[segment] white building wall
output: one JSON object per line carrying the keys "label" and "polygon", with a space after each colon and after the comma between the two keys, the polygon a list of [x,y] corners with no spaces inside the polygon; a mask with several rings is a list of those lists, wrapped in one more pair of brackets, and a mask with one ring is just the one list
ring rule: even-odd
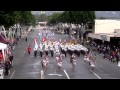
{"label": "white building wall", "polygon": [[95,20],[95,34],[102,33],[114,33],[115,28],[116,29],[120,29],[120,20],[114,20],[107,19],[103,20]]}

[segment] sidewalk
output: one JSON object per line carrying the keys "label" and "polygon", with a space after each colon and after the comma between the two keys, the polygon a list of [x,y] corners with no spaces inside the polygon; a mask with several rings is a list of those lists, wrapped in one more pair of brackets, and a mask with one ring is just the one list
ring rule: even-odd
{"label": "sidewalk", "polygon": [[[32,28],[32,26],[29,27],[28,30],[27,30],[28,32],[26,32],[27,33],[21,36],[21,39],[19,39],[18,44],[19,44],[25,37],[28,36],[29,32],[31,31]],[[14,51],[17,45],[14,46],[14,50],[13,51]],[[27,34],[27,35],[26,35]]]}

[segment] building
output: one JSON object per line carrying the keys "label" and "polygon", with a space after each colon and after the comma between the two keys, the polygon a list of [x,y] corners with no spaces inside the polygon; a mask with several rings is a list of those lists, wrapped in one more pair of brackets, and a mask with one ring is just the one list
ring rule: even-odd
{"label": "building", "polygon": [[111,42],[118,43],[120,39],[120,20],[116,20],[106,19],[100,19],[102,20],[98,19],[100,20],[95,20],[95,23],[91,34],[90,32],[88,35],[88,37],[93,39],[97,39],[103,42],[106,42],[104,41],[108,42],[113,43]]}
{"label": "building", "polygon": [[39,28],[37,29],[42,29],[46,28],[47,22],[38,22],[37,27]]}

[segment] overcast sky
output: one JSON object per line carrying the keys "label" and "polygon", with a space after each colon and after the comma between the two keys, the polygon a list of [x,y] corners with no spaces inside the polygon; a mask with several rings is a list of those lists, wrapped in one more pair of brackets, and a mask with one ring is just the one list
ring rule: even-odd
{"label": "overcast sky", "polygon": [[64,12],[62,11],[32,11],[33,14],[40,14],[41,12],[44,13],[44,12],[48,15],[50,15],[55,12]]}
{"label": "overcast sky", "polygon": [[[101,17],[110,18],[116,18],[120,19],[120,11],[95,11],[96,15],[97,18]],[[64,12],[62,11],[42,11],[43,12],[44,12],[48,15],[50,15],[55,12]],[[37,11],[32,11],[33,14],[40,14],[41,11]]]}

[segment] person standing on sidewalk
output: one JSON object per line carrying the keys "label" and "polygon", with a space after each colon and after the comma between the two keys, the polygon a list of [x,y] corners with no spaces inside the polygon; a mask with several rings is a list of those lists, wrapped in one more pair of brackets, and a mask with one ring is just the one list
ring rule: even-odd
{"label": "person standing on sidewalk", "polygon": [[13,58],[14,58],[12,53],[10,53],[9,59],[11,63],[11,68],[13,65]]}
{"label": "person standing on sidewalk", "polygon": [[27,42],[27,37],[26,35],[25,41]]}
{"label": "person standing on sidewalk", "polygon": [[10,74],[10,62],[9,57],[5,62],[5,73],[6,75]]}

